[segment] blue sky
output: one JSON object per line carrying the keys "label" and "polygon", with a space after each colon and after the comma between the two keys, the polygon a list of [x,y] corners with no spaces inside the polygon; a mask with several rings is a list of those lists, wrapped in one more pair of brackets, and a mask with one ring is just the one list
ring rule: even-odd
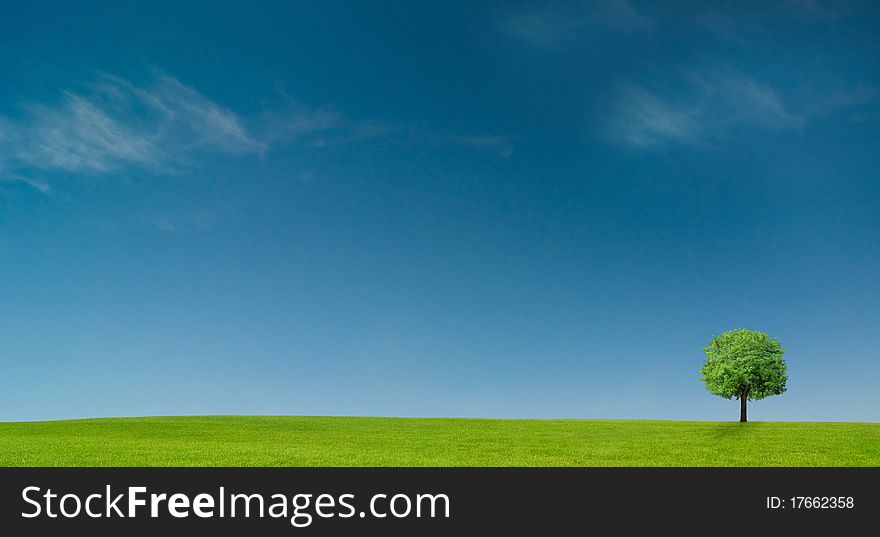
{"label": "blue sky", "polygon": [[246,6],[239,2],[4,3],[0,27],[0,420],[171,414],[282,414],[696,419],[736,419],[737,405],[709,394],[697,379],[704,345],[712,335],[740,326],[768,331],[788,349],[789,393],[751,405],[753,420],[880,420],[880,365],[876,343],[880,318],[880,9],[867,2],[654,3],[619,0],[601,3],[283,2]]}

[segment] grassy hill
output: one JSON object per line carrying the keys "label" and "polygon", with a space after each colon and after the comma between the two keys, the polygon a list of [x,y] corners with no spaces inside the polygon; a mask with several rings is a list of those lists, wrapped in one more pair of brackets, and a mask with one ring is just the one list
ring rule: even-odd
{"label": "grassy hill", "polygon": [[854,423],[735,423],[664,421],[523,420],[363,418],[357,417],[218,417],[177,417],[123,418],[21,423],[0,423],[0,466],[880,466],[880,424]]}

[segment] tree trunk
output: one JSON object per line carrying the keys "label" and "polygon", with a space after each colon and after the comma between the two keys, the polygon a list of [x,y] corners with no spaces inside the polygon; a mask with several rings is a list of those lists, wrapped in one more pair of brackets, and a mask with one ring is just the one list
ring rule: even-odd
{"label": "tree trunk", "polygon": [[740,418],[740,422],[747,422],[747,391],[743,391],[740,396],[741,408]]}

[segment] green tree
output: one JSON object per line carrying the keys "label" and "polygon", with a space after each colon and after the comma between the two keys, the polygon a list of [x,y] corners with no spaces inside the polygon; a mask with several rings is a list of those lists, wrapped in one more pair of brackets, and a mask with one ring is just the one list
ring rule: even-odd
{"label": "green tree", "polygon": [[739,398],[741,404],[740,421],[747,422],[747,400],[759,400],[769,396],[782,394],[786,391],[787,369],[783,357],[784,351],[777,340],[770,337],[765,333],[744,329],[735,329],[714,337],[704,349],[706,356],[704,363],[700,371],[702,380],[711,393],[729,399]]}

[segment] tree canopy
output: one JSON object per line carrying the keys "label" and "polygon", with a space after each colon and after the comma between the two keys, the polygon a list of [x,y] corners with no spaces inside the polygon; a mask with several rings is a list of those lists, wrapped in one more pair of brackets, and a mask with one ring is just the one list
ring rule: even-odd
{"label": "tree canopy", "polygon": [[741,421],[746,421],[746,400],[759,400],[769,396],[782,394],[786,391],[787,367],[782,357],[785,351],[777,340],[761,332],[745,329],[735,329],[714,337],[704,349],[706,356],[704,363],[700,371],[702,380],[711,393],[729,399],[738,398],[742,401],[741,414]]}

